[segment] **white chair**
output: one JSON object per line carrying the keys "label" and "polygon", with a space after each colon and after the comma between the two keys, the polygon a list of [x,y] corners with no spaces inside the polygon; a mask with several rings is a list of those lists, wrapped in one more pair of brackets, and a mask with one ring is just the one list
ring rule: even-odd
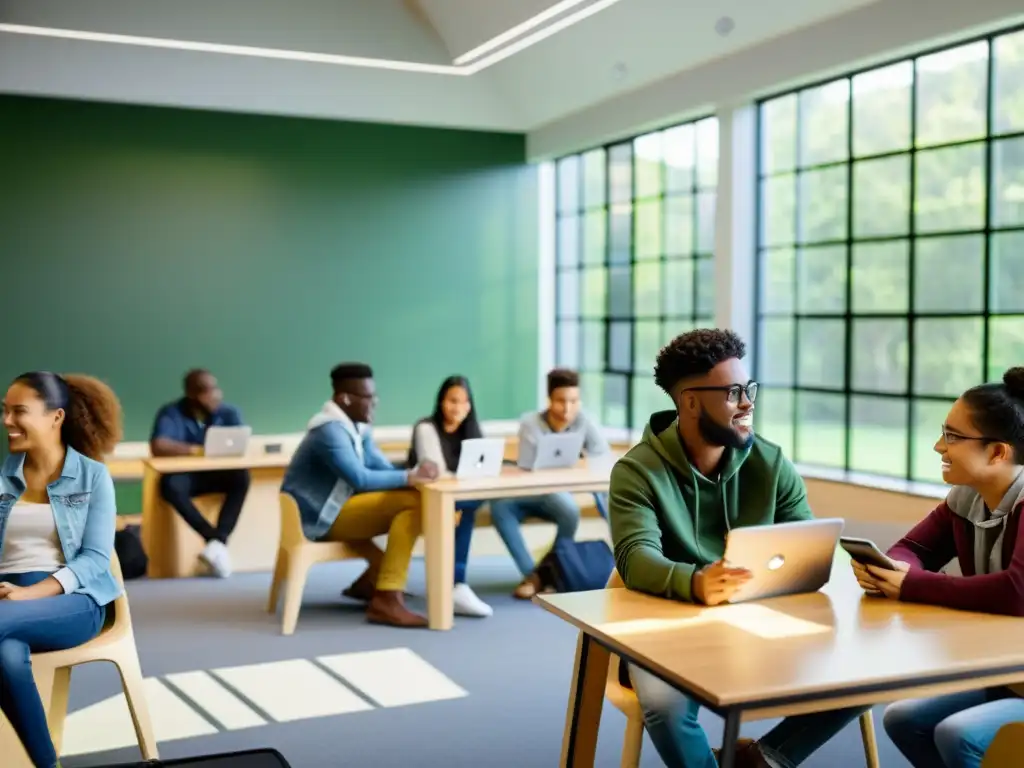
{"label": "white chair", "polygon": [[[127,593],[123,592],[107,609],[105,626],[95,638],[77,647],[65,650],[33,654],[31,658],[34,676],[39,680],[53,679],[47,720],[57,755],[61,753],[72,667],[98,661],[109,661],[117,667],[143,759],[147,761],[158,759],[157,745],[145,695],[144,684],[133,631]],[[111,555],[111,569],[118,582],[123,584],[122,572],[116,554]]]}
{"label": "white chair", "polygon": [[289,635],[294,633],[309,569],[319,563],[360,558],[341,542],[318,542],[307,539],[302,529],[300,512],[296,501],[290,494],[280,493],[281,531],[280,540],[267,607],[268,613],[274,613],[277,609],[281,587],[285,586],[284,603],[282,621],[282,634]]}

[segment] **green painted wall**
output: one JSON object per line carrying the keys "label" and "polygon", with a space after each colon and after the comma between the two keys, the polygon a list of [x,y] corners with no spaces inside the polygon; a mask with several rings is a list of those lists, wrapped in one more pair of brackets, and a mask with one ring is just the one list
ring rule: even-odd
{"label": "green painted wall", "polygon": [[181,374],[192,365],[210,367],[257,432],[297,432],[328,395],[328,368],[342,359],[365,359],[377,370],[380,424],[409,423],[429,411],[439,380],[455,371],[470,376],[483,418],[511,418],[534,406],[537,375],[537,214],[535,170],[525,164],[524,138],[520,135],[311,120],[0,96],[0,236],[6,324],[0,376],[5,381],[27,368],[88,372],[106,379],[122,397],[127,440],[146,440],[156,407],[179,394]]}

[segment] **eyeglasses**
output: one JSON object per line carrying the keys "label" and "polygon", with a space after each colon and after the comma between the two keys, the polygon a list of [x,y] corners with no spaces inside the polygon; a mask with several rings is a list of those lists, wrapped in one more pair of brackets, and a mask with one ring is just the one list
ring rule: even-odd
{"label": "eyeglasses", "polygon": [[745,385],[715,386],[700,386],[687,388],[681,391],[719,391],[727,393],[727,402],[736,404],[741,402],[741,398],[744,394],[750,403],[755,403],[759,385],[754,381],[750,381]]}
{"label": "eyeglasses", "polygon": [[962,441],[997,442],[1001,442],[995,438],[984,436],[969,436],[961,434],[952,430],[944,423],[941,428],[942,438],[947,444],[951,444]]}
{"label": "eyeglasses", "polygon": [[371,402],[376,405],[379,401],[379,396],[375,394],[370,394],[370,395],[361,393],[347,392],[349,396],[358,398],[362,400],[367,400]]}

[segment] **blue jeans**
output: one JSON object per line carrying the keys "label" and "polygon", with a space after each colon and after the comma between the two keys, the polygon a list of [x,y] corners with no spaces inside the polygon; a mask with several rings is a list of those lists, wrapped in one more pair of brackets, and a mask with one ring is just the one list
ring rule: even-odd
{"label": "blue jeans", "polygon": [[557,527],[556,540],[563,538],[573,539],[580,522],[580,509],[570,493],[556,493],[543,496],[523,498],[495,500],[491,504],[491,514],[492,522],[524,578],[534,570],[535,564],[521,531],[521,524],[526,517],[534,517],[555,523]]}
{"label": "blue jeans", "polygon": [[999,688],[965,692],[927,699],[918,699],[896,702],[886,709],[883,720],[884,729],[898,749],[915,768],[979,768],[985,753],[1000,727],[1007,723],[1024,720],[1024,700],[1005,688]]}
{"label": "blue jeans", "polygon": [[479,501],[458,501],[454,508],[461,513],[460,521],[455,530],[454,539],[454,584],[466,583],[466,573],[472,536],[475,524],[476,514],[483,502]]}
{"label": "blue jeans", "polygon": [[[79,593],[25,601],[0,600],[0,708],[18,735],[35,768],[54,768],[58,759],[50,736],[43,704],[32,674],[30,653],[63,650],[80,645],[95,637],[103,627],[106,611],[90,597]],[[29,586],[49,577],[47,572],[17,574],[0,574],[0,580],[19,586]]]}
{"label": "blue jeans", "polygon": [[[642,709],[646,729],[662,761],[670,768],[717,768],[718,764],[706,734],[696,718],[701,706],[655,676],[630,665],[629,670],[634,689]],[[778,764],[790,768],[799,764],[870,707],[850,708],[790,717],[783,720],[759,740],[762,751]]]}

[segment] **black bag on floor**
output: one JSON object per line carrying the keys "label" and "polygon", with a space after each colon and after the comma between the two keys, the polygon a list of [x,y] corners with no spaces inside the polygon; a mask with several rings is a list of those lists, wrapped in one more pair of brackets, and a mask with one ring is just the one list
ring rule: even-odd
{"label": "black bag on floor", "polygon": [[169,760],[159,760],[102,766],[102,768],[247,768],[290,768],[289,764],[278,751],[271,749],[260,749],[215,755]]}
{"label": "black bag on floor", "polygon": [[613,552],[604,540],[578,541],[559,539],[535,570],[542,588],[551,588],[559,592],[571,592],[604,589],[615,566]]}
{"label": "black bag on floor", "polygon": [[148,559],[142,544],[140,526],[136,525],[130,525],[115,533],[114,548],[121,566],[122,575],[125,580],[140,578],[146,574],[148,563]]}

